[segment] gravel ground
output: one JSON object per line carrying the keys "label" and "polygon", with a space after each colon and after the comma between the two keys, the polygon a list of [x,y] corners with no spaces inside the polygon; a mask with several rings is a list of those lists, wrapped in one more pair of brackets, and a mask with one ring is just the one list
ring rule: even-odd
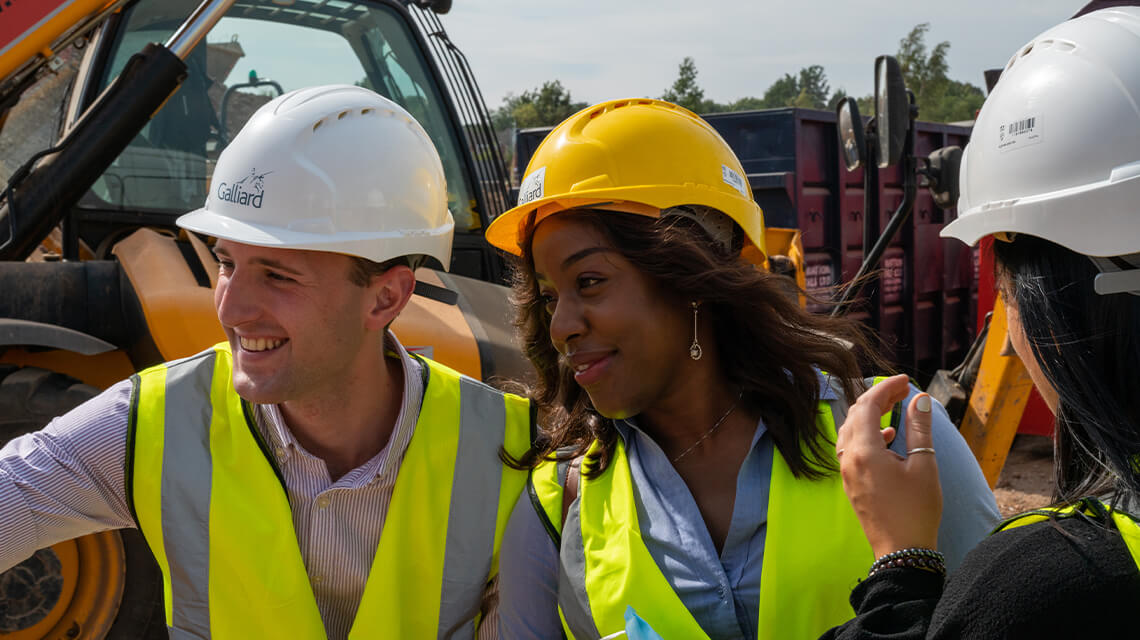
{"label": "gravel ground", "polygon": [[1048,504],[1052,495],[1053,479],[1052,439],[1047,437],[1027,435],[1017,435],[994,491],[1001,514],[1005,517]]}

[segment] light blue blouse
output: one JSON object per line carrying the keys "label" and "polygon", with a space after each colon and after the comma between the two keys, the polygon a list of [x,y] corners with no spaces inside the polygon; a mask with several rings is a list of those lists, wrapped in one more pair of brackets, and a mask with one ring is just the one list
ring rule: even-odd
{"label": "light blue blouse", "polygon": [[[622,421],[616,425],[626,445],[642,536],[651,555],[688,610],[711,638],[755,638],[772,460],[774,446],[763,420],[758,424],[750,450],[740,468],[732,520],[722,551],[718,554],[690,491],[659,446],[632,421]],[[517,503],[503,538],[500,566],[500,628],[503,638],[561,638],[561,628],[557,608],[558,552],[525,495]],[[973,455],[943,409],[936,401],[931,425],[943,494],[943,513],[939,531],[939,545],[951,570],[1000,521],[996,502]],[[891,450],[906,452],[905,414]],[[821,399],[835,399],[834,391],[821,380]]]}

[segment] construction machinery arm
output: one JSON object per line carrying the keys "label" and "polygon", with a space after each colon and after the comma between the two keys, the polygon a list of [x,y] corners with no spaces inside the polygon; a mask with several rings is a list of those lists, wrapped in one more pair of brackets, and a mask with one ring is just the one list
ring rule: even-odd
{"label": "construction machinery arm", "polygon": [[0,260],[23,259],[31,253],[45,235],[55,226],[142,129],[151,117],[178,88],[187,75],[185,58],[232,5],[235,0],[204,0],[165,44],[150,44],[132,58],[119,76],[100,96],[59,144],[32,157],[10,179],[0,204]]}

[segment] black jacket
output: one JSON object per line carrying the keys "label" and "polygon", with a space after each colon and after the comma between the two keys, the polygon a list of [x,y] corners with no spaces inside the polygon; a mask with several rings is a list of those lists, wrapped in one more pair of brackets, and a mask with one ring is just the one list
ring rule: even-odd
{"label": "black jacket", "polygon": [[839,640],[933,638],[1027,638],[1035,640],[1058,637],[1077,638],[1140,638],[1140,572],[1118,532],[1102,519],[1078,516],[1036,523],[1003,531],[986,539],[966,557],[960,568],[944,583],[936,574],[913,569],[883,570],[854,588],[850,601],[858,617],[844,625],[828,631],[822,638]]}

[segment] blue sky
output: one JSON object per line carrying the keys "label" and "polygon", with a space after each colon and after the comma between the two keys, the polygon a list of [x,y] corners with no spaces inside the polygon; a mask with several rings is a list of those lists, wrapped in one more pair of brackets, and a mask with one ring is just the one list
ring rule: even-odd
{"label": "blue sky", "polygon": [[873,86],[872,66],[875,55],[896,52],[900,40],[918,23],[930,22],[927,45],[950,41],[950,77],[983,87],[982,70],[1003,66],[1011,54],[1032,37],[1075,13],[1084,3],[1078,0],[963,0],[935,2],[927,0],[800,0],[791,2],[702,0],[455,0],[452,11],[441,18],[455,43],[466,53],[490,108],[497,108],[508,92],[518,93],[558,78],[577,101],[594,102],[623,96],[659,96],[676,78],[678,64],[686,55],[695,58],[705,96],[723,103],[749,95],[760,96],[775,79],[815,63],[825,67],[832,89],[841,87],[854,96],[869,94]]}

